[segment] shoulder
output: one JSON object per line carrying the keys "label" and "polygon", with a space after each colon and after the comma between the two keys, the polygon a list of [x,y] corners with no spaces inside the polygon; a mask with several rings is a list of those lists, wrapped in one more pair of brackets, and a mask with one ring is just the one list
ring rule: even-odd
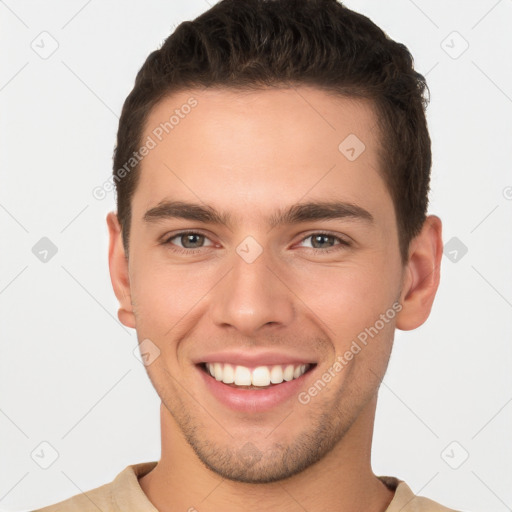
{"label": "shoulder", "polygon": [[394,497],[385,512],[461,512],[444,506],[428,498],[421,496],[415,494],[407,484],[407,483],[394,477],[383,476],[379,477],[387,486],[395,491]]}
{"label": "shoulder", "polygon": [[132,510],[139,512],[157,512],[149,501],[139,485],[138,479],[149,472],[156,466],[157,462],[153,461],[128,466],[111,482],[91,490],[78,494],[58,503],[33,511],[34,512],[99,512],[116,512]]}
{"label": "shoulder", "polygon": [[114,511],[112,503],[112,490],[113,482],[111,482],[89,491],[78,494],[58,503],[39,509],[33,512],[71,512],[75,511],[86,512],[98,512],[98,509],[104,512]]}

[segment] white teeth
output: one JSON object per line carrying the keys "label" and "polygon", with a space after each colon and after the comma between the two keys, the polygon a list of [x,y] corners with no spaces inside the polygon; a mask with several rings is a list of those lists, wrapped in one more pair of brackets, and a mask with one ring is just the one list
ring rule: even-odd
{"label": "white teeth", "polygon": [[281,366],[275,365],[277,366],[273,366],[270,372],[270,382],[274,384],[279,384],[283,382],[283,370]]}
{"label": "white teeth", "polygon": [[235,371],[234,379],[234,383],[237,385],[251,385],[251,372],[249,368],[241,366],[236,366]]}
{"label": "white teeth", "polygon": [[222,381],[226,384],[234,384],[240,386],[246,386],[267,387],[271,384],[279,384],[285,381],[290,381],[301,376],[310,368],[310,364],[294,365],[286,365],[260,366],[252,369],[239,365],[235,366],[216,362],[217,363],[206,363],[207,372],[218,381]]}
{"label": "white teeth", "polygon": [[216,380],[221,381],[222,381],[223,377],[223,372],[222,365],[219,363],[214,363],[214,376]]}
{"label": "white teeth", "polygon": [[264,366],[261,366],[254,369],[251,376],[252,385],[257,386],[268,386],[270,383],[270,373],[268,367]]}
{"label": "white teeth", "polygon": [[223,371],[223,377],[222,381],[227,384],[234,383],[235,375],[233,366],[229,364],[224,364]]}
{"label": "white teeth", "polygon": [[287,365],[283,373],[283,377],[285,381],[291,381],[294,377],[294,369],[293,365]]}

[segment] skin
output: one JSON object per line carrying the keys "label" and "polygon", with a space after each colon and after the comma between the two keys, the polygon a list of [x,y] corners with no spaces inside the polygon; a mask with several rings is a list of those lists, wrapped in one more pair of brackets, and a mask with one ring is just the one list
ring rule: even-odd
{"label": "skin", "polygon": [[[336,97],[318,89],[304,86],[294,89],[271,89],[248,92],[219,89],[181,91],[159,102],[149,116],[143,139],[193,95],[199,104],[142,160],[140,179],[132,201],[129,256],[123,250],[119,223],[114,211],[106,217],[110,235],[109,261],[112,283],[120,304],[119,320],[136,331],[140,342],[148,337],[160,349],[160,356],[146,368],[161,401],[162,453],[157,467],[139,481],[143,490],[158,510],[243,511],[269,510],[317,512],[322,510],[385,511],[394,494],[372,472],[370,461],[377,392],[388,363],[395,329],[412,330],[427,320],[438,287],[442,243],[440,219],[432,214],[410,246],[408,262],[401,264],[394,204],[379,171],[379,135],[371,102]],[[264,414],[238,413],[217,402],[206,388],[193,361],[213,350],[274,348],[315,361],[317,377],[332,366],[337,356],[345,353],[359,333],[373,324],[397,301],[403,308],[306,406],[294,398]],[[267,216],[298,202],[343,200],[366,209],[373,217],[373,222],[348,217],[268,227]],[[144,213],[166,199],[206,204],[233,216],[233,226],[171,218],[146,223]],[[337,148],[350,133],[365,143],[364,153],[351,162]],[[236,247],[250,234],[264,251],[250,265],[236,252]],[[187,228],[207,237],[192,240],[170,236]],[[331,235],[314,245],[313,234],[325,231]],[[258,456],[255,460],[244,457],[247,442]],[[194,254],[174,252],[172,248],[185,251],[199,248]],[[338,238],[352,242],[350,246],[342,245]]]}

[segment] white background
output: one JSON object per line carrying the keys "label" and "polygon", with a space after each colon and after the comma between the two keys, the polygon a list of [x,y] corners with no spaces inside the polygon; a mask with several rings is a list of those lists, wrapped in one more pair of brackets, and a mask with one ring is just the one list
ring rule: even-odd
{"label": "white background", "polygon": [[[1,348],[0,371],[0,510],[20,512],[48,504],[111,481],[127,465],[160,458],[159,401],[141,364],[134,356],[135,332],[119,324],[108,271],[106,213],[115,208],[112,192],[102,202],[92,197],[92,189],[109,178],[120,109],[146,56],[161,44],[179,22],[196,17],[209,7],[205,0],[155,1],[8,1],[0,2],[1,63],[0,68],[0,219],[3,232],[0,273]],[[406,44],[414,56],[417,69],[427,76],[432,98],[428,113],[434,156],[430,212],[443,218],[445,243],[455,236],[469,251],[455,263],[443,256],[442,281],[430,319],[419,329],[406,333],[398,331],[390,366],[381,389],[375,429],[373,465],[376,474],[393,475],[405,480],[415,492],[457,509],[482,512],[511,510],[512,504],[512,357],[512,189],[511,158],[512,124],[512,0],[451,1],[391,0],[384,2],[353,0],[346,5],[367,15],[395,39]],[[60,456],[48,469],[42,469],[30,456],[43,440],[51,444]],[[31,251],[40,238],[47,237],[59,248],[57,254],[44,264]],[[39,44],[43,36],[47,50],[55,39],[60,46],[45,60],[30,47]],[[457,469],[448,466],[460,463],[467,451],[469,458]]]}

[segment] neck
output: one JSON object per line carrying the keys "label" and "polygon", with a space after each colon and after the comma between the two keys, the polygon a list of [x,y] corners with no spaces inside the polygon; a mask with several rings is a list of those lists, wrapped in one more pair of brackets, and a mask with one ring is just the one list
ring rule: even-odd
{"label": "neck", "polygon": [[242,511],[247,512],[278,509],[284,512],[304,511],[317,512],[325,510],[354,512],[359,511],[385,512],[394,494],[372,473],[370,459],[376,401],[375,396],[366,406],[335,448],[322,459],[300,473],[281,481],[267,484],[252,484],[236,482],[224,479],[204,466],[199,460],[165,407],[161,405],[162,456],[156,467],[139,481],[142,489],[149,499],[160,512],[183,510],[210,512],[221,510],[228,512]]}

